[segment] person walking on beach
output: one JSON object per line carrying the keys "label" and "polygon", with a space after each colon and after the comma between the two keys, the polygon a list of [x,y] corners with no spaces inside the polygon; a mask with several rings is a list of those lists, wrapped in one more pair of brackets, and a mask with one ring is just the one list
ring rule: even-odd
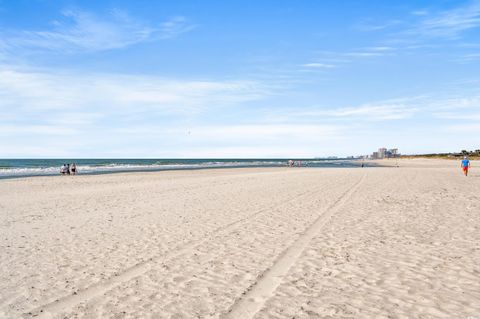
{"label": "person walking on beach", "polygon": [[461,166],[463,170],[465,176],[468,176],[468,171],[470,167],[470,162],[467,157],[468,156],[465,156],[461,163]]}

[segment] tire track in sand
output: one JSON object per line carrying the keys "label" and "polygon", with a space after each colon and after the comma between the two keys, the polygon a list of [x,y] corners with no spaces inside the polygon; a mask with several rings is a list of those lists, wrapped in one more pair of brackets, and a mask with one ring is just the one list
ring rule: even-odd
{"label": "tire track in sand", "polygon": [[260,214],[285,205],[300,199],[311,196],[324,187],[317,189],[300,193],[276,204],[262,208],[247,216],[221,226],[206,234],[203,240],[194,239],[187,243],[181,247],[175,247],[165,255],[159,257],[155,256],[144,260],[122,271],[115,276],[76,292],[72,295],[64,296],[51,302],[38,306],[31,310],[23,314],[22,318],[50,318],[52,315],[73,307],[81,303],[102,295],[119,285],[132,279],[142,275],[152,269],[152,265],[160,263],[161,264],[189,252],[193,252],[195,248],[210,240],[215,236],[225,231],[229,231],[236,226]]}
{"label": "tire track in sand", "polygon": [[271,267],[263,273],[255,284],[248,288],[244,295],[237,300],[226,314],[221,318],[228,319],[244,319],[253,318],[258,311],[261,310],[265,303],[273,294],[282,281],[282,280],[313,238],[330,219],[348,200],[354,192],[358,189],[365,178],[367,174],[364,174],[361,179],[340,196],[336,201],[326,208],[314,222],[304,232],[296,241],[281,254]]}

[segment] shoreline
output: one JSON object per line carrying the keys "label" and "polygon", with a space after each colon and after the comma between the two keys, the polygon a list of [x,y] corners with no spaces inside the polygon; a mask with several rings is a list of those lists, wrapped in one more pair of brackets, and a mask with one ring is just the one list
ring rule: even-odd
{"label": "shoreline", "polygon": [[[25,178],[50,177],[61,176],[77,176],[100,175],[106,175],[124,173],[145,173],[152,172],[175,171],[185,171],[206,170],[211,169],[215,170],[220,169],[231,169],[254,168],[291,168],[286,164],[284,165],[234,165],[199,167],[185,167],[163,168],[155,168],[147,169],[149,168],[135,169],[124,169],[105,171],[98,171],[81,173],[81,170],[75,175],[48,174],[17,175],[5,176],[0,176],[0,180],[10,179]],[[355,168],[361,166],[361,160],[347,159],[349,160],[331,160],[331,162],[324,162],[325,165],[321,166],[314,166],[302,165],[301,167],[295,166],[294,169],[299,168]],[[345,165],[342,164],[338,165],[328,165],[333,162],[348,163]],[[373,167],[368,165],[364,167]]]}

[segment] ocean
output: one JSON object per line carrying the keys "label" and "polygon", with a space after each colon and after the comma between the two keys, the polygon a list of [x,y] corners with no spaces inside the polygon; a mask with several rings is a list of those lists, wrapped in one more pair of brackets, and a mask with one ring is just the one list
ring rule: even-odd
{"label": "ocean", "polygon": [[[76,163],[78,174],[98,174],[120,172],[173,170],[188,169],[219,168],[246,167],[278,167],[287,166],[288,159],[0,159],[0,178],[6,178],[36,176],[59,175],[61,166],[65,163]],[[302,166],[311,167],[357,167],[361,164],[359,161],[343,159],[301,159]]]}

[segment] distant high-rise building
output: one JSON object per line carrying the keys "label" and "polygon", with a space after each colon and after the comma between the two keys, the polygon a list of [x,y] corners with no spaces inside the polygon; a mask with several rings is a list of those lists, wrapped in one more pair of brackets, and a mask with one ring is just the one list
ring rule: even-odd
{"label": "distant high-rise building", "polygon": [[385,148],[379,148],[378,151],[378,158],[381,159],[385,158],[386,156],[387,149]]}
{"label": "distant high-rise building", "polygon": [[400,157],[400,153],[398,153],[398,149],[396,148],[386,150],[388,149],[386,148],[379,148],[377,152],[373,152],[372,155],[368,156],[367,157],[367,158],[376,159],[393,158]]}
{"label": "distant high-rise building", "polygon": [[376,159],[393,158],[400,157],[400,153],[398,153],[398,149],[397,148],[393,148],[386,150],[388,149],[384,147],[380,147],[377,152],[373,152],[372,155],[367,155],[366,158]]}

